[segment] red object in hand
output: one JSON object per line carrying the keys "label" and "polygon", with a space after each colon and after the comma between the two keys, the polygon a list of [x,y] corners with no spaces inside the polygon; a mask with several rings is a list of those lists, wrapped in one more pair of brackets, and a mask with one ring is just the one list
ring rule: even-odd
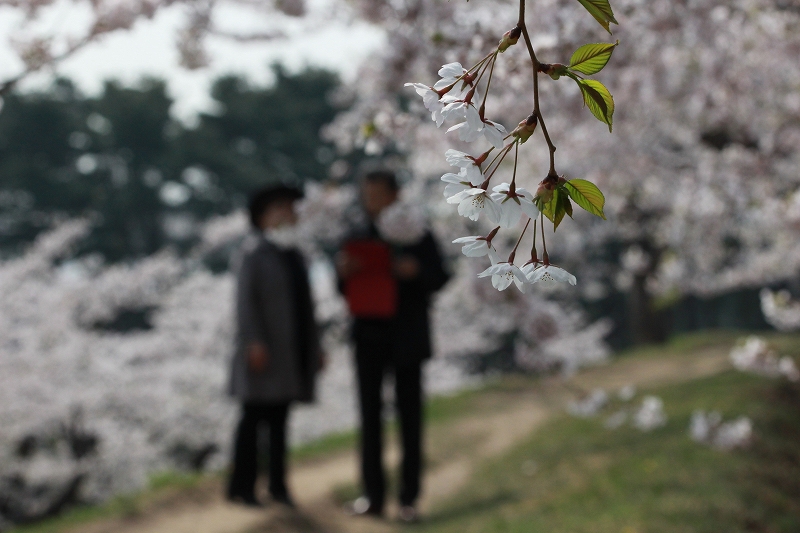
{"label": "red object in hand", "polygon": [[392,255],[389,246],[379,240],[355,240],[347,243],[344,247],[344,252],[358,264],[359,269],[345,281],[345,297],[352,315],[359,318],[390,318],[395,315],[397,304],[397,284],[393,275],[392,264]]}

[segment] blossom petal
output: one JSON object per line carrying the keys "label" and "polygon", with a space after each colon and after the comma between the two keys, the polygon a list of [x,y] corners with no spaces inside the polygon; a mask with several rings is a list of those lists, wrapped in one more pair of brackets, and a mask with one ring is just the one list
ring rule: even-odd
{"label": "blossom petal", "polygon": [[479,236],[467,236],[465,237],[461,237],[456,239],[452,241],[452,243],[457,244],[472,242],[478,241],[477,240],[481,237]]}
{"label": "blossom petal", "polygon": [[[443,193],[445,197],[449,199],[457,195],[462,192],[467,190],[471,187],[463,184],[457,184],[451,183],[446,186]],[[464,199],[460,197],[459,199],[448,203],[457,203]]]}
{"label": "blossom petal", "polygon": [[486,240],[480,240],[472,243],[466,244],[462,248],[462,252],[465,256],[470,257],[481,257],[489,254],[490,248]]}
{"label": "blossom petal", "polygon": [[518,224],[522,213],[520,206],[513,198],[509,198],[502,201],[497,201],[495,198],[495,203],[498,207],[500,215],[497,222],[502,228],[513,228]]}
{"label": "blossom petal", "polygon": [[513,276],[509,272],[502,275],[496,275],[492,276],[492,283],[495,288],[500,291],[506,290],[510,286],[513,281]]}
{"label": "blossom petal", "polygon": [[482,278],[494,275],[496,275],[503,270],[503,263],[496,263],[498,264],[493,263],[492,265],[477,275],[480,278]]}
{"label": "blossom petal", "polygon": [[466,120],[468,124],[470,129],[477,132],[481,131],[484,127],[484,123],[481,119],[479,114],[477,110],[473,105],[466,106]]}
{"label": "blossom petal", "polygon": [[499,224],[499,222],[501,215],[501,211],[499,205],[486,194],[486,198],[484,202],[484,209],[486,212],[487,217],[491,222]]}
{"label": "blossom petal", "polygon": [[462,174],[446,173],[440,177],[441,181],[448,183],[456,184],[463,184],[465,180],[464,180]]}
{"label": "blossom petal", "polygon": [[461,122],[449,128],[446,133],[449,133],[453,131],[458,131],[460,139],[465,142],[472,142],[477,139],[480,135],[480,133],[470,129],[467,122]]}
{"label": "blossom petal", "polygon": [[504,145],[503,134],[499,130],[492,126],[487,125],[482,129],[482,133],[486,140],[496,148],[501,149]]}
{"label": "blossom petal", "polygon": [[487,240],[479,236],[469,236],[455,239],[452,243],[459,244],[465,244],[462,248],[462,253],[468,257],[480,257],[489,254],[489,244]]}
{"label": "blossom petal", "polygon": [[463,152],[453,149],[448,149],[445,153],[445,158],[448,163],[452,166],[464,167],[470,163],[474,164],[474,162],[470,159],[469,155]]}
{"label": "blossom petal", "polygon": [[534,271],[530,278],[531,283],[542,282],[546,283],[551,282],[566,282],[572,285],[576,285],[577,281],[575,277],[563,269],[551,265],[547,265]]}
{"label": "blossom petal", "polygon": [[462,65],[458,62],[453,62],[444,65],[439,69],[438,74],[441,77],[458,77],[462,75],[465,71]]}

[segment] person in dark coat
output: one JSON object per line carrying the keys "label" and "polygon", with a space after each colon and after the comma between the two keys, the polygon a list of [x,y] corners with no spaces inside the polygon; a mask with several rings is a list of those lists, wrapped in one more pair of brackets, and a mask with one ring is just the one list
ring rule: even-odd
{"label": "person in dark coat", "polygon": [[379,318],[355,315],[352,328],[356,361],[361,423],[361,472],[364,496],[348,505],[348,511],[354,514],[382,515],[385,501],[385,476],[382,461],[382,387],[385,374],[394,373],[395,403],[399,420],[403,454],[400,481],[400,520],[411,521],[417,520],[416,502],[419,495],[422,464],[422,425],[423,399],[421,379],[422,363],[432,355],[428,314],[431,296],[445,284],[448,278],[436,243],[427,228],[416,242],[399,245],[386,242],[377,229],[376,222],[381,213],[398,200],[398,184],[393,173],[382,171],[366,174],[361,186],[362,203],[370,221],[366,227],[350,236],[337,258],[337,271],[346,297],[348,280],[359,274],[365,260],[348,253],[348,243],[367,240],[384,244],[391,252],[391,274],[396,284],[396,298],[393,313]]}
{"label": "person in dark coat", "polygon": [[321,352],[306,268],[302,256],[291,244],[291,229],[297,222],[293,204],[303,195],[300,191],[284,186],[277,186],[262,190],[254,195],[250,203],[250,217],[254,232],[244,242],[237,259],[236,320],[236,344],[231,363],[229,393],[242,403],[241,418],[236,431],[233,464],[226,494],[230,500],[250,505],[260,505],[254,491],[257,475],[257,437],[259,425],[266,425],[269,433],[269,491],[274,501],[293,505],[285,480],[286,432],[289,405],[295,401],[309,402],[313,399],[315,375],[321,365]]}

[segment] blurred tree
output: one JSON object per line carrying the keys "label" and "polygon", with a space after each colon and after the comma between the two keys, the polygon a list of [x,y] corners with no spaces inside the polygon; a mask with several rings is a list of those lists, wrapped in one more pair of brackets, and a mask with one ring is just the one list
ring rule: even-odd
{"label": "blurred tree", "polygon": [[315,69],[291,75],[276,65],[274,85],[264,88],[251,86],[242,78],[226,77],[214,84],[213,95],[219,104],[218,113],[202,115],[196,128],[188,129],[170,117],[171,100],[163,81],[146,79],[136,87],[124,87],[116,82],[107,82],[98,98],[84,98],[68,80],[59,80],[46,92],[31,94],[8,93],[0,114],[0,253],[13,254],[59,217],[82,215],[92,217],[95,228],[83,245],[85,251],[100,252],[110,261],[146,255],[170,243],[184,248],[192,244],[197,221],[242,205],[247,194],[259,186],[279,180],[296,183],[324,178],[334,151],[319,138],[319,130],[337,111],[327,98],[338,82],[334,74]]}
{"label": "blurred tree", "polygon": [[275,84],[268,88],[252,87],[241,77],[229,76],[216,81],[211,93],[218,104],[219,112],[215,114],[202,114],[197,128],[185,131],[179,140],[180,150],[179,161],[196,176],[184,176],[202,188],[198,170],[210,171],[214,187],[218,187],[222,195],[216,194],[216,198],[225,199],[227,210],[241,200],[241,195],[267,183],[276,181],[299,183],[308,180],[321,180],[327,176],[327,167],[334,157],[334,150],[320,139],[319,132],[322,126],[333,120],[336,110],[327,97],[339,82],[335,75],[323,70],[309,69],[297,75],[290,74],[276,64],[273,68]]}

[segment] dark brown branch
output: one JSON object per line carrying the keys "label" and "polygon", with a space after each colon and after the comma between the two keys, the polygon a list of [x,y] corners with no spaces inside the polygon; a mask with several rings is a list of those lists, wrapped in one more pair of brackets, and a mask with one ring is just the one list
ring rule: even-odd
{"label": "dark brown branch", "polygon": [[546,142],[548,146],[550,157],[550,167],[548,175],[557,176],[555,168],[555,155],[556,147],[553,143],[549,135],[544,119],[540,110],[539,95],[539,81],[538,77],[540,64],[536,56],[525,22],[525,6],[526,0],[520,0],[519,18],[517,24],[521,31],[532,63],[534,95],[534,113],[538,118]]}

